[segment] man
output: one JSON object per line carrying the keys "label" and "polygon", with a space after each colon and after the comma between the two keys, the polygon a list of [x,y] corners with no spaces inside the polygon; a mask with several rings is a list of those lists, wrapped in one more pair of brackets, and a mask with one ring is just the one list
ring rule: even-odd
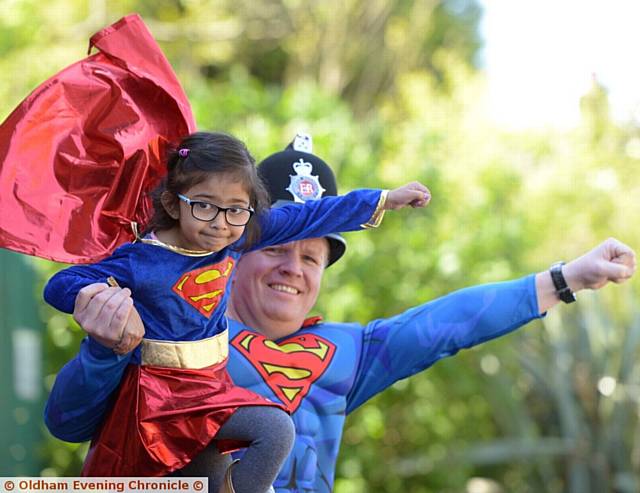
{"label": "man", "polygon": [[[540,316],[562,300],[571,303],[574,292],[628,279],[636,269],[635,254],[629,247],[611,238],[581,257],[568,263],[518,280],[468,288],[421,305],[389,319],[360,324],[337,324],[306,318],[317,299],[324,269],[342,257],[346,244],[339,235],[278,245],[245,255],[237,265],[229,308],[230,354],[228,368],[236,383],[284,404],[291,411],[297,434],[294,448],[274,486],[278,492],[330,492],[333,486],[335,465],[346,415],[398,380],[421,371],[442,358],[511,331]],[[100,422],[110,396],[119,382],[108,379],[110,365],[118,358],[110,349],[125,336],[130,349],[137,345],[144,331],[137,319],[129,316],[130,307],[120,289],[102,287],[89,290],[78,297],[74,316],[91,337],[84,342],[79,355],[60,372],[50,398],[45,417],[52,434],[72,442],[89,439]],[[277,207],[279,200],[312,200],[336,192],[335,180],[329,166],[311,153],[308,139],[299,139],[292,147],[267,159],[260,167]]]}

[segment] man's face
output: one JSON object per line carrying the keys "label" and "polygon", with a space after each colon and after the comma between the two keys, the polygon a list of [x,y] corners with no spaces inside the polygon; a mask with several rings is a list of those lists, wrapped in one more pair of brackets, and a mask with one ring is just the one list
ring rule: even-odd
{"label": "man's face", "polygon": [[267,247],[261,250],[245,254],[237,265],[232,292],[232,304],[235,317],[245,324],[257,329],[270,329],[274,327],[291,330],[298,329],[317,300],[323,272],[328,260],[329,248],[327,240],[323,238],[316,238],[297,241],[281,245]]}

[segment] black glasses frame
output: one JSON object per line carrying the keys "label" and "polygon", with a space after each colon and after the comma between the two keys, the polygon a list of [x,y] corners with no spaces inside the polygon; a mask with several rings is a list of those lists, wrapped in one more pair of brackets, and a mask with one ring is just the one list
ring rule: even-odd
{"label": "black glasses frame", "polygon": [[[178,198],[182,201],[188,204],[191,208],[192,217],[197,220],[205,222],[211,222],[215,220],[221,212],[224,212],[224,216],[227,223],[232,226],[244,226],[249,223],[255,211],[253,208],[233,207],[229,207],[225,208],[217,205],[210,202],[193,200],[182,194],[177,194]],[[216,208],[216,212],[211,219],[202,219],[196,215],[194,207],[199,204],[205,204]],[[239,224],[235,223],[229,220],[228,210],[235,210],[247,211],[249,214],[248,218],[245,223]]]}

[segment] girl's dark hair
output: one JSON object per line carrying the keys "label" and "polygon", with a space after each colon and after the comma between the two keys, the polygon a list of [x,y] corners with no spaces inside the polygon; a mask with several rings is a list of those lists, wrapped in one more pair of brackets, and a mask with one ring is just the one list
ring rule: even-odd
{"label": "girl's dark hair", "polygon": [[232,174],[244,185],[249,196],[251,206],[256,211],[246,227],[241,245],[241,249],[248,249],[258,241],[260,236],[260,227],[258,218],[269,205],[269,195],[257,173],[255,161],[244,143],[231,135],[219,132],[196,132],[184,138],[177,148],[169,150],[167,158],[167,175],[158,187],[151,193],[154,209],[154,214],[145,231],[172,229],[178,222],[168,214],[161,201],[162,193],[168,191],[177,205],[178,199],[177,194],[184,193],[190,188],[214,174]]}

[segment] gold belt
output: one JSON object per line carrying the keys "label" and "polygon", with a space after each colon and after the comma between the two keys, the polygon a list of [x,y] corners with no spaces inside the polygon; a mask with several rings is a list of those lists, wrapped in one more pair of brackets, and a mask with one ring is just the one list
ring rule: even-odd
{"label": "gold belt", "polygon": [[218,364],[228,357],[228,330],[226,329],[221,333],[206,339],[195,341],[166,341],[143,338],[141,352],[141,364],[147,366],[154,366],[175,368],[198,369]]}

